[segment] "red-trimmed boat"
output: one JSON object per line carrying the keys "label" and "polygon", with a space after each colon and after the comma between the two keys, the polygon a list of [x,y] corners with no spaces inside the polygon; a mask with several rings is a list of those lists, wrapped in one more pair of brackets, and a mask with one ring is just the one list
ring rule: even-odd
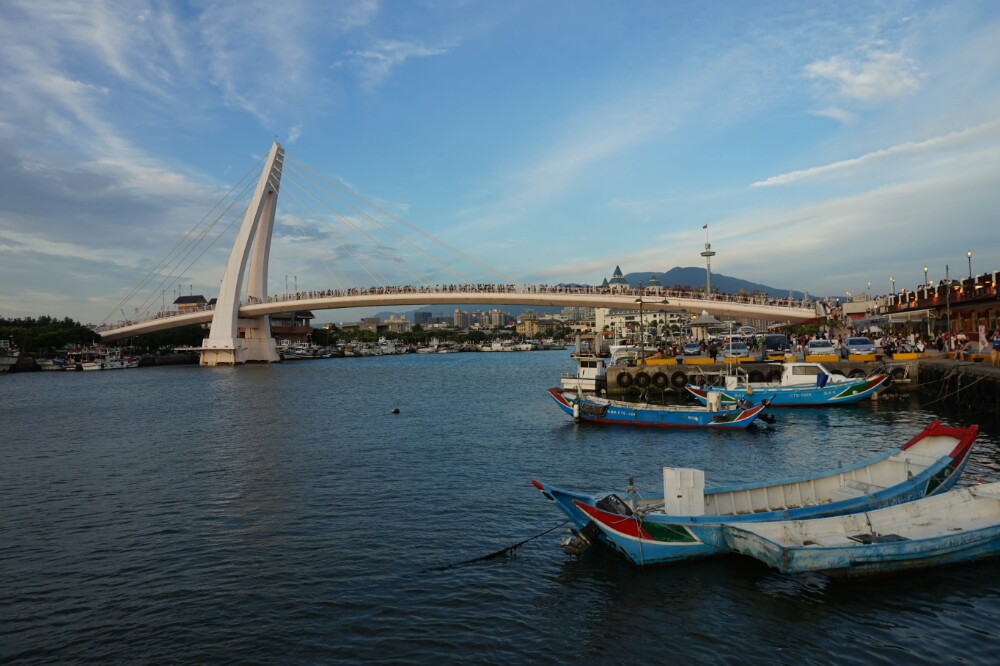
{"label": "red-trimmed boat", "polygon": [[663,467],[664,485],[663,493],[638,493],[629,485],[624,500],[614,493],[593,496],[533,481],[534,485],[575,523],[574,537],[563,542],[567,552],[578,553],[595,541],[607,545],[634,565],[646,566],[720,554],[728,551],[721,525],[729,523],[808,519],[867,511],[943,493],[953,486],[966,466],[979,427],[951,428],[935,421],[906,443],[873,459],[813,476],[705,489],[703,471]]}
{"label": "red-trimmed boat", "polygon": [[572,416],[575,420],[607,424],[677,428],[743,429],[749,426],[770,403],[767,399],[756,405],[743,401],[722,406],[717,399],[708,406],[691,405],[683,406],[635,403],[603,398],[590,394],[558,388],[551,388],[547,391],[563,411]]}

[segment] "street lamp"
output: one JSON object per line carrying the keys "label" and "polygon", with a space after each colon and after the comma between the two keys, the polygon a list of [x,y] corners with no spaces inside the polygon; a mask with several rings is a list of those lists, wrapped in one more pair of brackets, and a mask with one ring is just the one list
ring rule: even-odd
{"label": "street lamp", "polygon": [[972,253],[970,249],[968,252],[967,250],[967,255],[969,271],[969,277],[971,280],[972,276],[972,270],[971,263]]}
{"label": "street lamp", "polygon": [[[643,307],[645,302],[641,296],[636,298],[634,302],[639,305],[640,313],[640,334],[639,338],[640,344],[640,363],[644,362],[645,341],[644,339],[645,335],[644,322],[644,312]],[[669,304],[668,299],[661,299],[653,303],[657,304]]]}
{"label": "street lamp", "polygon": [[644,327],[643,310],[644,300],[640,297],[634,300],[639,305],[640,311],[640,333],[639,337],[640,351],[640,361],[644,360],[644,333],[643,331]]}
{"label": "street lamp", "polygon": [[893,303],[895,303],[895,279],[894,277],[890,277],[891,293],[893,297]]}
{"label": "street lamp", "polygon": [[925,265],[923,270],[925,275],[924,279],[924,283],[925,285],[929,285],[928,278],[928,267]]}

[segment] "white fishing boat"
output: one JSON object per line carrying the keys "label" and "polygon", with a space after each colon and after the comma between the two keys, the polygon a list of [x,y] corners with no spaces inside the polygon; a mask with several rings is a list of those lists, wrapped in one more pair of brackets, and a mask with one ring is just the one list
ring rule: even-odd
{"label": "white fishing boat", "polygon": [[0,372],[8,372],[17,362],[20,355],[18,350],[7,340],[0,340]]}
{"label": "white fishing boat", "polygon": [[884,508],[828,518],[733,524],[723,525],[726,545],[733,551],[752,556],[785,573],[820,572],[836,577],[856,577],[970,561],[1000,555],[1000,482],[958,489],[942,494]]}

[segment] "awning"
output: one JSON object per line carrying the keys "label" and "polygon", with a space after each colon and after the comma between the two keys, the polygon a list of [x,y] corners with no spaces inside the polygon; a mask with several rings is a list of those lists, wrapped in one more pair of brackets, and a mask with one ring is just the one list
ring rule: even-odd
{"label": "awning", "polygon": [[938,317],[936,309],[923,309],[921,310],[916,310],[889,314],[889,323],[895,323],[917,321],[924,321],[928,319],[934,319]]}

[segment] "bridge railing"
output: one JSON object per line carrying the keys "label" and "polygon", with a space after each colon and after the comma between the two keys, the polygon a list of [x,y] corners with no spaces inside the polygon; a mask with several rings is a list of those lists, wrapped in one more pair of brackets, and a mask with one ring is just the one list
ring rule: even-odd
{"label": "bridge railing", "polygon": [[[480,284],[446,284],[430,286],[413,286],[409,285],[323,290],[308,290],[269,296],[265,299],[249,298],[240,305],[287,302],[314,299],[363,297],[405,294],[451,294],[455,293],[474,294],[571,294],[641,298],[656,298],[698,300],[708,303],[728,303],[779,308],[813,308],[815,303],[806,299],[776,298],[759,295],[729,294],[715,293],[706,295],[703,291],[660,287],[630,288],[614,288],[585,286],[478,283]],[[99,332],[161,319],[214,311],[214,305],[205,305],[197,308],[162,310],[144,318],[127,319],[98,326],[94,330]]]}

